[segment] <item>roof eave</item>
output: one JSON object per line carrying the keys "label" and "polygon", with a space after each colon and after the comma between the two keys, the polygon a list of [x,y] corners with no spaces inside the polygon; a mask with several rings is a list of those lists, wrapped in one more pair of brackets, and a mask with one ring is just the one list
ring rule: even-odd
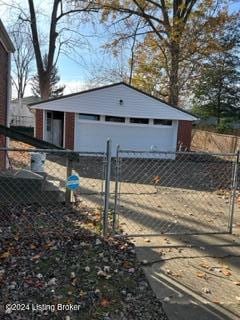
{"label": "roof eave", "polygon": [[[179,115],[179,116],[170,119],[180,121],[196,121],[199,119],[187,113],[183,112],[180,110],[179,110],[184,116]],[[56,107],[52,107],[48,105],[47,107],[43,106],[41,105],[43,104],[37,105],[35,102],[33,106],[27,105],[31,108],[30,109],[40,110],[38,109],[46,111],[47,110],[52,111],[56,111]],[[75,108],[71,108],[67,107],[66,108],[62,108],[57,111],[66,112],[81,113],[81,110],[76,110]],[[112,114],[109,113],[109,115],[121,116],[130,117],[136,117],[143,118],[147,117],[145,115],[143,116],[130,115],[129,113],[125,115],[119,114],[116,113]],[[149,118],[164,119],[164,118],[156,115],[149,115]],[[99,114],[101,115],[105,115],[105,113],[101,113],[99,110]],[[89,113],[95,114],[95,112],[90,112],[89,110]],[[83,113],[85,112],[83,111],[82,111]],[[188,117],[188,119],[185,118]],[[169,119],[167,118],[165,118],[165,119]]]}

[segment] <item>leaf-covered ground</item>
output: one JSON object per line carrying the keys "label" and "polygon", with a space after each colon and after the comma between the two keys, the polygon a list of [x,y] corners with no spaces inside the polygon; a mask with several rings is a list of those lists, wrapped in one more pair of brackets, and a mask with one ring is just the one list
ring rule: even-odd
{"label": "leaf-covered ground", "polygon": [[[0,319],[27,319],[64,319],[68,320],[77,319],[133,320],[142,319],[167,319],[160,303],[154,296],[142,271],[141,265],[137,262],[133,245],[122,238],[101,238],[99,230],[100,213],[96,210],[91,212],[85,208],[70,208],[46,209],[45,212],[30,207],[25,209],[14,208],[8,212],[8,226],[1,225],[0,256],[0,280],[1,288],[0,305]],[[61,310],[61,308],[75,308],[78,310]]]}

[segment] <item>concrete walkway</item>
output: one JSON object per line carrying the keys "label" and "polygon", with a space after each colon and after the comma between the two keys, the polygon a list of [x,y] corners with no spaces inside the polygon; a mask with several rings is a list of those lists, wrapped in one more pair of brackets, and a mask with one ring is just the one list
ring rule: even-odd
{"label": "concrete walkway", "polygon": [[240,237],[236,235],[207,235],[203,236],[167,236],[143,238],[140,237],[132,239],[136,246],[137,255],[139,260],[145,263],[144,269],[150,283],[158,298],[163,302],[165,310],[170,320],[187,320],[191,319],[204,320],[235,320],[240,319]]}

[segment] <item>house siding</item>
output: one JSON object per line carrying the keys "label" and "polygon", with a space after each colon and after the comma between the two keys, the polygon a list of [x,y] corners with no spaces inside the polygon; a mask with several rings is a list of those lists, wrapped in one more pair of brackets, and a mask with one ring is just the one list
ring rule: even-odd
{"label": "house siding", "polygon": [[[171,148],[173,144],[175,150],[177,143],[182,145],[185,149],[189,149],[191,141],[191,121],[197,120],[194,116],[183,110],[174,107],[162,101],[137,90],[122,83],[110,86],[99,88],[64,97],[45,101],[30,105],[34,109],[43,111],[47,110],[56,111],[65,113],[64,147],[68,149],[80,148],[79,141],[82,143],[83,131],[83,123],[81,127],[76,119],[77,126],[75,126],[75,115],[81,113],[100,115],[101,121],[104,116],[108,116],[123,117],[129,120],[129,118],[145,118],[150,119],[150,124],[148,128],[149,137],[151,134],[153,123],[153,119],[161,119],[172,120],[176,125],[179,121],[179,129],[172,127],[171,131],[175,132],[174,141],[167,146],[164,140],[162,146]],[[102,134],[97,137],[103,136],[101,140],[105,140],[105,133],[108,138],[112,131],[115,136],[115,131],[109,127],[111,125],[105,122],[106,130],[111,129],[109,133],[104,131],[98,131]],[[166,133],[169,129],[168,127],[159,127],[160,140],[162,138],[161,129]],[[42,133],[42,123],[44,120],[39,121],[40,117],[37,121],[41,127],[36,131]],[[136,146],[132,141],[131,145],[139,148],[139,145]],[[133,125],[136,131],[138,130],[137,125]],[[160,148],[159,142],[155,144]],[[85,131],[90,130],[85,126]],[[92,127],[89,122],[88,128]],[[115,139],[120,140],[121,136]],[[98,142],[95,148],[99,147]],[[124,143],[128,140],[124,138]],[[151,146],[154,142],[149,142]],[[92,140],[96,140],[93,136]],[[100,125],[100,123],[95,125]],[[125,129],[127,130],[127,125]]]}
{"label": "house siding", "polygon": [[[8,93],[8,83],[9,85],[8,76],[8,54],[0,41],[0,124],[3,125],[7,125],[7,113]],[[0,169],[5,167],[6,162],[6,158],[4,152],[0,152]],[[6,138],[4,135],[0,135],[0,148],[5,147],[6,147]]]}
{"label": "house siding", "polygon": [[98,90],[80,93],[73,96],[62,97],[59,99],[46,101],[40,104],[36,104],[31,107],[34,109],[42,109],[56,111],[105,115],[113,116],[126,117],[151,118],[177,120],[185,120],[192,121],[197,119],[195,117],[181,110],[175,108],[167,104],[127,86],[123,84],[119,84],[108,88],[99,88]]}
{"label": "house siding", "polygon": [[181,145],[181,149],[188,150],[190,150],[191,144],[191,138],[192,126],[192,122],[190,121],[179,121],[178,134],[177,143],[179,148]]}
{"label": "house siding", "polygon": [[68,149],[74,150],[74,145],[75,127],[75,113],[66,112],[65,115],[65,148]]}

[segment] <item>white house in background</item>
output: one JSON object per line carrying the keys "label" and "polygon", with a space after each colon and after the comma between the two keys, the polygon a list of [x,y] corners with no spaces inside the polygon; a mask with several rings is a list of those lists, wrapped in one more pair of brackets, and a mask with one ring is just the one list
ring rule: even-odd
{"label": "white house in background", "polygon": [[21,99],[15,99],[11,101],[9,111],[9,125],[14,126],[31,127],[35,128],[35,116],[34,111],[29,108],[28,104],[40,101],[40,98],[35,96],[28,96],[30,97],[25,97]]}
{"label": "white house in background", "polygon": [[193,115],[179,108],[170,105],[161,100],[143,92],[131,86],[124,83],[118,83],[85,91],[31,104],[31,108],[36,110],[36,128],[35,132],[37,137],[72,150],[85,152],[89,151],[101,152],[105,151],[106,141],[110,137],[112,140],[114,154],[118,143],[123,149],[142,150],[176,151],[177,144],[182,144],[185,148],[190,148],[192,121],[197,120]]}

